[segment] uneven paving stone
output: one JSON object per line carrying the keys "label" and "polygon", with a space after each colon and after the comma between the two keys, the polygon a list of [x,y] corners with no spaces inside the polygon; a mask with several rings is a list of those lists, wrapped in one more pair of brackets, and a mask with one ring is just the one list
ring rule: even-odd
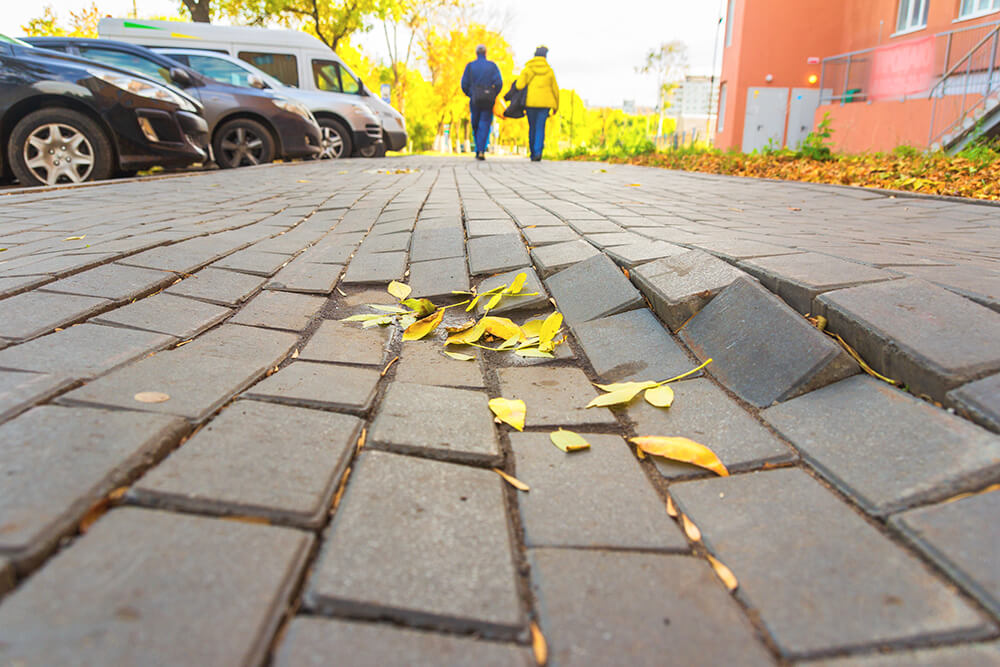
{"label": "uneven paving stone", "polygon": [[768,243],[753,240],[725,238],[721,240],[703,241],[694,244],[699,248],[729,262],[735,263],[741,260],[778,255],[787,255],[801,252],[801,250],[794,249]]}
{"label": "uneven paving stone", "polygon": [[638,287],[650,302],[658,316],[674,331],[678,331],[682,325],[699,312],[723,289],[745,274],[740,270],[713,256],[697,250],[689,250],[640,266],[633,271],[632,276]]}
{"label": "uneven paving stone", "polygon": [[581,239],[580,235],[567,226],[554,226],[550,227],[534,227],[522,229],[524,236],[530,246],[535,247],[545,246],[560,243],[573,241]]}
{"label": "uneven paving stone", "polygon": [[611,247],[606,250],[606,254],[614,261],[621,266],[631,269],[643,264],[662,258],[687,252],[687,248],[660,241],[641,240],[630,244]]}
{"label": "uneven paving stone", "polygon": [[326,302],[324,298],[316,296],[270,291],[263,291],[249,302],[229,321],[232,323],[295,331],[301,331],[306,328]]}
{"label": "uneven paving stone", "polygon": [[348,463],[363,423],[358,418],[334,413],[253,401],[240,400],[231,405],[129,490],[128,497],[138,503],[171,509],[202,513],[249,515],[304,528],[317,529],[325,522],[333,494]]}
{"label": "uneven paving stone", "polygon": [[531,262],[523,242],[519,234],[503,234],[492,236],[482,237],[468,240],[467,245],[469,270],[472,275],[477,275],[507,271],[522,267],[530,266]]}
{"label": "uneven paving stone", "polygon": [[284,267],[265,285],[266,289],[308,294],[328,295],[332,292],[343,269],[343,265],[308,263],[299,258]]}
{"label": "uneven paving stone", "polygon": [[760,415],[798,449],[807,462],[871,514],[882,515],[915,505],[938,500],[987,483],[1000,475],[1000,437],[871,377],[861,374],[763,411]]}
{"label": "uneven paving stone", "polygon": [[468,346],[449,346],[448,351],[457,351],[475,357],[475,361],[458,361],[445,355],[441,342],[436,340],[406,341],[400,355],[400,359],[395,365],[395,381],[447,387],[464,387],[480,389],[485,388],[479,350]]}
{"label": "uneven paving stone", "polygon": [[764,645],[755,636],[751,624],[715,577],[707,563],[700,559],[679,555],[560,549],[531,549],[530,553],[531,569],[542,631],[548,644],[549,665],[641,665],[649,667],[666,664],[743,665],[774,665]]}
{"label": "uneven paving stone", "polygon": [[574,324],[572,330],[600,379],[605,382],[663,380],[688,371],[695,365],[648,309],[641,308],[612,316]]}
{"label": "uneven paving stone", "polygon": [[378,624],[299,616],[290,623],[287,635],[277,651],[274,663],[276,667],[326,667],[333,655],[350,656],[352,664],[383,667],[464,667],[470,665],[481,667],[530,667],[536,664],[529,648],[518,645],[402,628],[384,623]]}
{"label": "uneven paving stone", "polygon": [[899,278],[898,274],[818,253],[805,253],[763,257],[739,262],[740,267],[760,280],[763,285],[777,294],[800,313],[807,314],[813,311],[813,299],[822,293],[868,283],[880,282]]}
{"label": "uneven paving stone", "polygon": [[[675,393],[675,401],[669,409],[658,408],[648,404],[641,396],[632,402],[627,409],[628,417],[634,422],[636,435],[669,435],[686,437],[712,449],[732,473],[792,461],[797,458],[792,451],[737,403],[707,379],[682,380],[671,385]],[[650,458],[664,477],[671,479],[712,474],[702,468],[658,457]]]}
{"label": "uneven paving stone", "polygon": [[292,257],[288,254],[273,252],[266,252],[253,248],[236,252],[212,264],[213,268],[219,268],[266,277],[274,276]]}
{"label": "uneven paving stone", "polygon": [[68,376],[60,374],[44,374],[16,371],[0,371],[0,422],[5,421],[25,410],[37,403],[44,402],[73,384],[75,380]]}
{"label": "uneven paving stone", "polygon": [[358,364],[382,367],[389,340],[390,329],[386,328],[375,328],[363,329],[356,324],[342,323],[338,321],[323,320],[298,357],[302,360]]}
{"label": "uneven paving stone", "polygon": [[265,660],[272,637],[287,610],[314,538],[309,534],[285,528],[131,508],[119,508],[102,517],[75,545],[59,554],[0,604],[0,643],[5,661],[27,664],[258,664]]}
{"label": "uneven paving stone", "polygon": [[598,255],[563,270],[545,279],[545,285],[556,301],[567,322],[573,324],[604,317],[642,306],[642,297],[615,264],[604,255]]}
{"label": "uneven paving stone", "polygon": [[164,293],[187,297],[223,306],[236,306],[242,303],[262,287],[266,280],[262,277],[208,267],[190,276],[166,289]]}
{"label": "uneven paving stone", "polygon": [[469,291],[469,278],[465,258],[461,257],[450,258],[420,262],[411,262],[408,283],[412,289],[412,297],[419,298],[454,297],[451,291]]}
{"label": "uneven paving stone", "polygon": [[1000,667],[1000,643],[995,642],[987,644],[969,644],[958,646],[905,651],[896,651],[891,653],[828,659],[808,662],[809,666],[822,667],[994,667]]}
{"label": "uneven paving stone", "polygon": [[511,234],[519,234],[519,230],[512,220],[508,219],[484,220],[469,219],[466,223],[467,234],[469,239],[488,236]]}
{"label": "uneven paving stone", "polygon": [[413,232],[410,250],[410,262],[418,262],[450,258],[465,258],[465,240],[461,228],[432,229],[424,230],[419,229]]}
{"label": "uneven paving stone", "polygon": [[671,485],[670,492],[680,509],[700,528],[705,546],[731,569],[741,584],[736,594],[757,612],[785,657],[802,658],[836,650],[856,649],[939,638],[977,639],[993,633],[991,624],[930,572],[920,561],[886,537],[801,469],[783,469]]}
{"label": "uneven paving stone", "polygon": [[176,342],[177,338],[167,335],[85,323],[14,346],[0,350],[0,368],[58,374],[78,379],[92,377]]}
{"label": "uneven paving stone", "polygon": [[531,257],[537,270],[541,277],[545,278],[561,270],[579,263],[592,257],[600,255],[600,251],[583,239],[531,248]]}
{"label": "uneven paving stone", "polygon": [[179,242],[174,245],[150,249],[123,259],[120,263],[129,265],[171,271],[182,274],[195,272],[202,267],[220,258],[235,247],[226,248],[223,244],[204,238],[198,238]]}
{"label": "uneven paving stone", "polygon": [[486,637],[511,639],[522,632],[526,625],[521,609],[500,477],[491,471],[366,449],[361,453],[305,590],[305,607],[320,613],[393,620],[407,625],[481,634]]}
{"label": "uneven paving stone", "polygon": [[[996,311],[1000,311],[1000,270],[989,271],[977,266],[906,266],[896,269],[903,273],[929,281],[962,295]],[[924,258],[909,259],[913,264]]]}
{"label": "uneven paving stone", "polygon": [[95,323],[127,327],[171,335],[183,339],[191,338],[223,321],[233,312],[228,308],[168,294],[160,293],[107,312],[93,319]]}
{"label": "uneven paving stone", "polygon": [[33,567],[66,535],[72,532],[92,505],[115,487],[128,482],[180,441],[189,428],[184,421],[175,417],[128,412],[49,406],[34,409],[0,426],[0,470],[4,470],[4,482],[0,489],[0,555],[7,557],[23,572]]}
{"label": "uneven paving stone", "polygon": [[151,269],[113,264],[108,264],[62,279],[46,285],[46,291],[106,298],[117,301],[134,299],[139,296],[170,284],[177,279],[175,274]]}
{"label": "uneven paving stone", "polygon": [[741,398],[754,405],[762,407],[803,394],[857,373],[860,368],[847,353],[775,296],[750,279],[739,278],[702,309],[680,332],[681,338],[700,359],[713,359],[707,370]]}
{"label": "uneven paving stone", "polygon": [[379,378],[379,371],[372,369],[366,369],[349,366],[296,361],[247,390],[246,397],[316,408],[344,411],[359,414],[367,411],[373,403]]}
{"label": "uneven paving stone", "polygon": [[406,265],[407,254],[403,252],[386,252],[384,253],[358,253],[352,259],[342,280],[342,284],[387,283],[393,280],[402,280]]}
{"label": "uneven paving stone", "polygon": [[942,504],[914,509],[890,517],[890,524],[899,531],[996,616],[1000,617],[1000,561],[996,558],[1000,550],[1000,534],[996,529],[996,519],[1000,511],[1000,492],[993,490]]}
{"label": "uneven paving stone", "polygon": [[51,282],[52,278],[48,276],[20,276],[16,277],[0,277],[0,298],[4,298],[18,294],[35,288],[45,284]]}
{"label": "uneven paving stone", "polygon": [[358,252],[362,254],[372,253],[395,252],[406,251],[410,243],[410,232],[388,233],[378,234],[377,231],[380,225],[376,225],[376,227],[372,234],[365,238],[360,245]]}
{"label": "uneven paving stone", "polygon": [[947,395],[949,402],[957,407],[959,412],[979,424],[996,432],[1000,432],[1000,373],[969,383],[951,391]]}
{"label": "uneven paving stone", "polygon": [[[486,278],[479,283],[477,289],[480,294],[503,285],[509,285],[516,279],[519,274],[524,273],[526,277],[520,293],[516,295],[505,295],[497,306],[491,309],[491,313],[497,315],[519,310],[534,309],[542,307],[548,307],[548,296],[544,286],[533,269],[529,267],[525,267]],[[477,306],[476,312],[481,315],[485,313],[484,308],[489,299],[481,299]]]}
{"label": "uneven paving stone", "polygon": [[342,235],[332,235],[313,246],[306,249],[297,257],[297,261],[309,263],[347,265],[358,244],[355,240],[346,238]]}
{"label": "uneven paving stone", "polygon": [[505,398],[523,400],[527,406],[526,427],[545,426],[617,425],[617,420],[609,409],[600,407],[588,409],[584,407],[599,393],[587,379],[583,372],[575,368],[551,367],[515,367],[498,369],[501,394]]}
{"label": "uneven paving stone", "polygon": [[596,247],[602,250],[607,250],[614,247],[618,247],[627,246],[638,242],[647,241],[643,237],[632,232],[619,231],[608,233],[587,234],[586,240]]}
{"label": "uneven paving stone", "polygon": [[[371,428],[369,439],[373,446],[397,452],[478,465],[500,465],[503,457],[493,425],[493,415],[488,406],[488,397],[483,392],[403,382],[397,378],[388,388]],[[414,428],[414,418],[419,418],[420,428]]]}
{"label": "uneven paving stone", "polygon": [[25,340],[85,318],[112,305],[110,300],[84,296],[59,294],[40,291],[32,291],[4,299],[0,303],[0,337],[13,341]]}
{"label": "uneven paving stone", "polygon": [[568,225],[580,233],[589,235],[594,234],[622,232],[622,228],[606,219],[601,218],[596,214],[590,214],[594,217],[588,217],[584,216],[578,217],[572,217],[567,220]]}
{"label": "uneven paving stone", "polygon": [[928,395],[942,402],[950,389],[1000,370],[1000,338],[994,334],[1000,327],[1000,314],[946,290],[918,279],[905,279],[839,290],[821,295],[816,301],[819,313],[827,317],[829,329],[838,333],[874,368],[885,375],[903,382],[915,393]]}
{"label": "uneven paving stone", "polygon": [[517,496],[525,534],[525,544],[529,547],[567,547],[645,549],[663,551],[688,551],[687,540],[666,513],[664,503],[654,490],[627,443],[620,436],[581,433],[591,445],[590,449],[568,454],[555,447],[547,433],[511,433],[510,438],[515,460],[516,477],[531,487],[531,492]]}

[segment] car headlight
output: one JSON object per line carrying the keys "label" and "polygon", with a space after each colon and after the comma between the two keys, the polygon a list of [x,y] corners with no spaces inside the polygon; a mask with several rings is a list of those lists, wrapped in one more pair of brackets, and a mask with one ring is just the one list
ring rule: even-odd
{"label": "car headlight", "polygon": [[315,122],[315,120],[308,108],[299,103],[284,99],[276,98],[272,99],[272,101],[277,107],[285,111],[299,116],[306,120]]}
{"label": "car headlight", "polygon": [[184,96],[177,93],[164,86],[148,81],[109,71],[95,70],[88,70],[90,74],[103,81],[120,89],[139,96],[171,103],[186,111],[198,113],[199,109],[193,102]]}

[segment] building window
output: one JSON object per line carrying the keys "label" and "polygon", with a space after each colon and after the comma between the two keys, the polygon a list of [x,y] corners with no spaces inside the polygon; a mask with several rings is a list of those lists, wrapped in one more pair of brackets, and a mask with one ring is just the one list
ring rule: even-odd
{"label": "building window", "polygon": [[900,0],[898,17],[896,29],[897,33],[913,31],[926,27],[928,11],[928,0]]}
{"label": "building window", "polygon": [[726,99],[727,87],[726,83],[722,83],[720,87],[719,98],[719,107],[717,121],[717,132],[720,133],[724,131],[724,121],[726,106]]}
{"label": "building window", "polygon": [[734,15],[735,5],[735,0],[729,0],[726,18],[726,29],[725,46],[728,47],[732,45]]}
{"label": "building window", "polygon": [[970,18],[983,15],[1000,10],[1000,0],[962,0],[959,12],[959,19]]}

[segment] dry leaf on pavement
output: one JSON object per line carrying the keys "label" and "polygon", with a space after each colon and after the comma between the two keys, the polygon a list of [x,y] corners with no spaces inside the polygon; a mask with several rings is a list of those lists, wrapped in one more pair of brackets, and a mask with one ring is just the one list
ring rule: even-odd
{"label": "dry leaf on pavement", "polygon": [[532,645],[534,656],[538,665],[545,665],[547,658],[547,644],[537,624],[532,621],[530,625],[532,640]]}
{"label": "dry leaf on pavement", "polygon": [[161,403],[170,400],[170,396],[166,393],[160,392],[146,391],[148,392],[139,392],[134,395],[134,400],[144,403]]}
{"label": "dry leaf on pavement", "polygon": [[712,471],[721,476],[729,476],[728,470],[714,452],[706,446],[684,437],[652,436],[638,436],[629,440],[640,447],[645,453],[695,465]]}
{"label": "dry leaf on pavement", "polygon": [[720,579],[726,585],[727,589],[731,592],[735,591],[739,585],[737,579],[731,570],[723,563],[708,553],[707,558]]}
{"label": "dry leaf on pavement", "polygon": [[388,293],[395,297],[399,300],[402,301],[411,295],[411,287],[403,283],[393,280],[389,284],[387,289]]}
{"label": "dry leaf on pavement", "polygon": [[555,446],[567,453],[580,450],[589,449],[591,445],[587,440],[577,433],[559,428],[558,430],[550,433],[550,439]]}
{"label": "dry leaf on pavement", "polygon": [[506,423],[513,427],[519,431],[523,431],[526,415],[526,406],[523,400],[517,399],[496,398],[489,400],[489,406],[491,410],[501,422]]}
{"label": "dry leaf on pavement", "polygon": [[422,319],[415,322],[404,330],[402,340],[407,341],[418,340],[424,337],[433,331],[441,322],[444,316],[444,311],[440,309],[434,313]]}
{"label": "dry leaf on pavement", "polygon": [[652,381],[634,382],[619,383],[608,385],[595,385],[600,388],[605,389],[609,392],[596,397],[589,402],[586,407],[606,407],[616,405],[625,404],[629,402],[637,396],[639,392],[656,386],[656,383]]}
{"label": "dry leaf on pavement", "polygon": [[653,406],[664,408],[668,408],[672,405],[674,398],[674,393],[670,386],[664,385],[647,389],[644,394],[644,399]]}
{"label": "dry leaf on pavement", "polygon": [[516,478],[508,474],[497,468],[492,468],[497,474],[512,486],[518,490],[526,492],[530,491],[530,487]]}
{"label": "dry leaf on pavement", "polygon": [[453,359],[460,361],[474,361],[476,357],[475,356],[462,353],[452,352],[448,351],[444,351],[445,355]]}

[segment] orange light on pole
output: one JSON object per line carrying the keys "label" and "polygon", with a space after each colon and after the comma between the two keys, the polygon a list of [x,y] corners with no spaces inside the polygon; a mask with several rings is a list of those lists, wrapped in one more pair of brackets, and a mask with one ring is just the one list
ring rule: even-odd
{"label": "orange light on pole", "polygon": [[818,82],[818,78],[816,74],[810,74],[808,77],[808,82],[810,85],[814,85]]}

